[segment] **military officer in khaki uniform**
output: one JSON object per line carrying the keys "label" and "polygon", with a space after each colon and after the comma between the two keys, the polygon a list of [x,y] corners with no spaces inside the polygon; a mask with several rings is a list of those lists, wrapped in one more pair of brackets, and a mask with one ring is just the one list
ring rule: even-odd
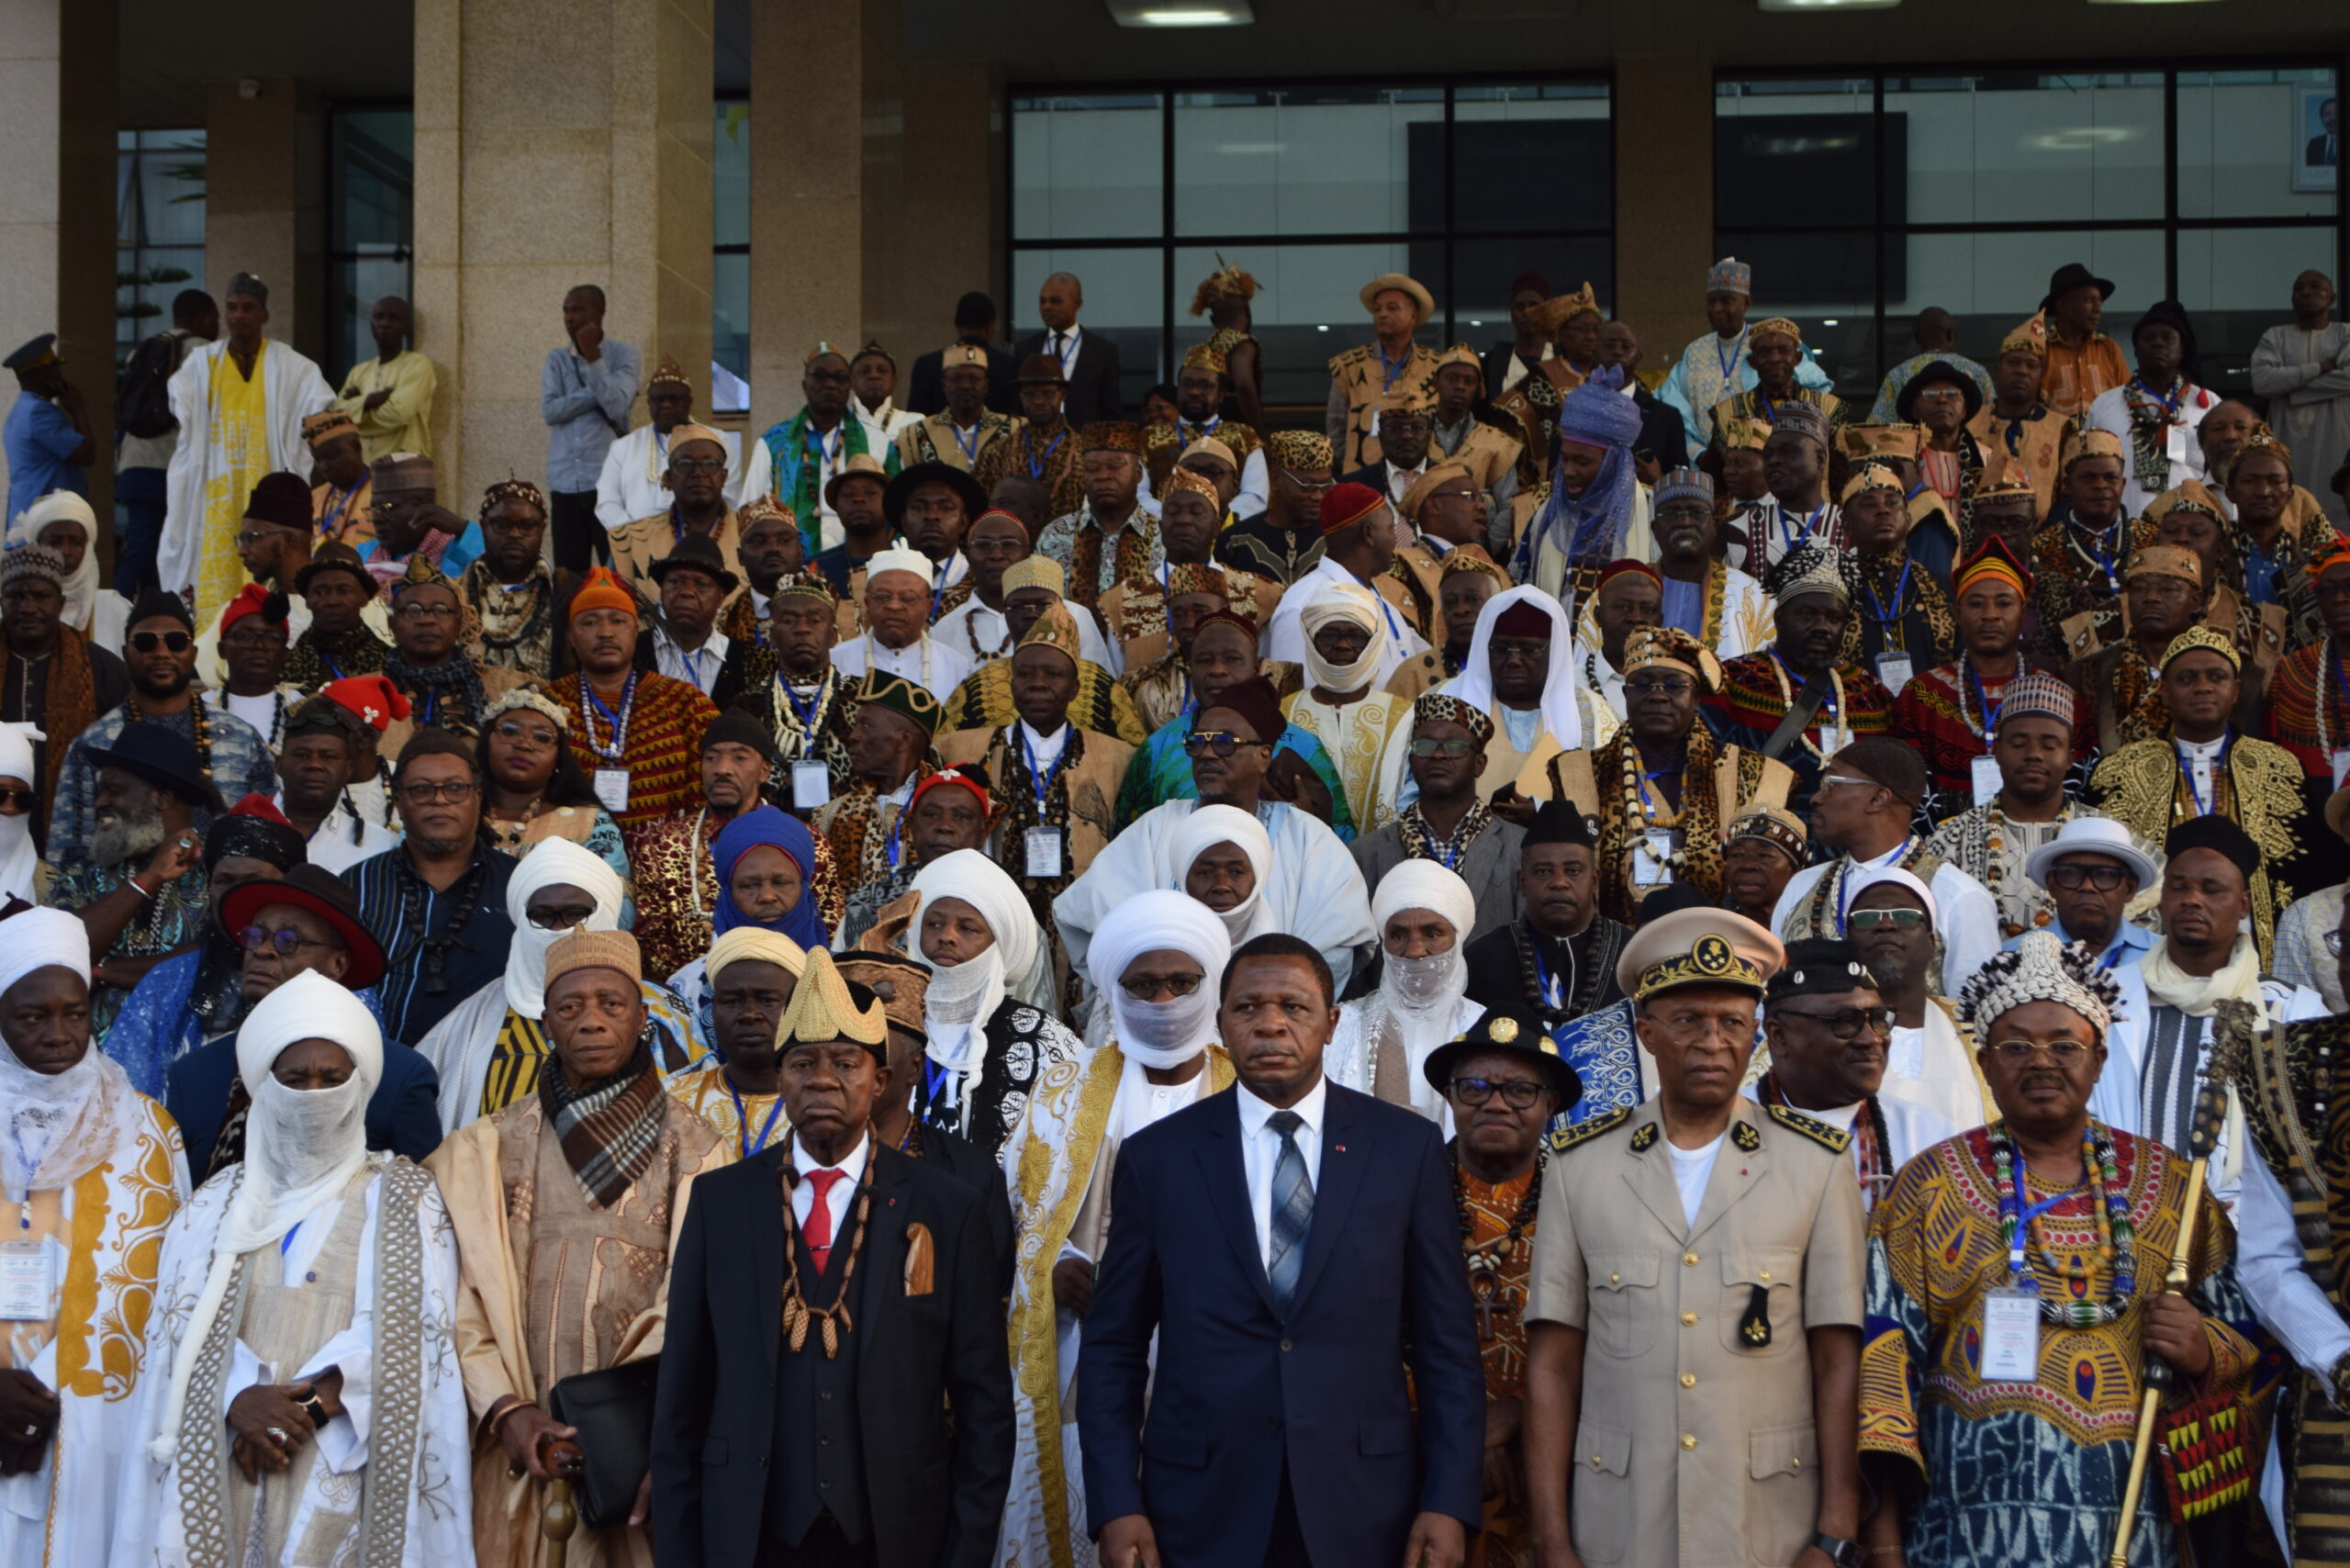
{"label": "military officer in khaki uniform", "polygon": [[1785,961],[1780,945],[1764,928],[1729,912],[1697,909],[1669,914],[1640,929],[1623,950],[1617,969],[1659,1088],[1655,1098],[1555,1135],[1532,1265],[1525,1446],[1532,1523],[1541,1563],[1712,1568],[1859,1568],[1858,1379],[1865,1250],[1862,1206],[1843,1131],[1784,1107],[1766,1109],[1740,1095],[1766,980]]}

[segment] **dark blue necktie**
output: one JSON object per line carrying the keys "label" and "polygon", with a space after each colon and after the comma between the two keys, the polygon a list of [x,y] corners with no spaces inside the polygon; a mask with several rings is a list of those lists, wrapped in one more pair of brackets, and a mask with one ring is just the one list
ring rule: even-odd
{"label": "dark blue necktie", "polygon": [[1269,1123],[1281,1139],[1271,1184],[1270,1249],[1268,1275],[1276,1300],[1284,1316],[1288,1312],[1300,1277],[1306,1240],[1312,1221],[1314,1193],[1304,1156],[1293,1137],[1304,1122],[1293,1111],[1281,1110],[1269,1116]]}

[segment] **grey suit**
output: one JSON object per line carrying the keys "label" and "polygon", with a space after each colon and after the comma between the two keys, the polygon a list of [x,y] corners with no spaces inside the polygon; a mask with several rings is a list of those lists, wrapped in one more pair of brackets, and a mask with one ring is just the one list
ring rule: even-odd
{"label": "grey suit", "polygon": [[[1517,920],[1520,906],[1516,879],[1524,829],[1494,818],[1452,867],[1471,890],[1477,909],[1475,930],[1460,936],[1461,945]],[[1411,857],[1404,850],[1398,823],[1393,822],[1358,839],[1349,846],[1368,887],[1374,891],[1386,873]]]}

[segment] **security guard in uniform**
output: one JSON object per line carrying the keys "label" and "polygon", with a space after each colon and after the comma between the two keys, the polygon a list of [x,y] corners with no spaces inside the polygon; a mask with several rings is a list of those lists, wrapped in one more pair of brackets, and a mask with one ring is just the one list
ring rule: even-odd
{"label": "security guard in uniform", "polygon": [[1783,1106],[1765,1109],[1740,1094],[1767,978],[1785,961],[1781,945],[1762,927],[1727,911],[1693,909],[1667,915],[1638,930],[1617,964],[1659,1090],[1648,1102],[1555,1133],[1532,1266],[1525,1444],[1532,1526],[1544,1560],[1665,1568],[1729,1568],[1733,1565],[1859,1568],[1858,1372],[1863,1304],[1864,1223],[1845,1132]]}

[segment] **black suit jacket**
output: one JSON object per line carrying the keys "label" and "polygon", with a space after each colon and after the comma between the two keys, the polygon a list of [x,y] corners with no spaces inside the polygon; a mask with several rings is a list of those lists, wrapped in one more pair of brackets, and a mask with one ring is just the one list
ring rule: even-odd
{"label": "black suit jacket", "polygon": [[[925,417],[946,409],[943,378],[943,349],[920,355],[912,364],[902,408]],[[984,348],[990,362],[990,387],[985,405],[994,412],[1017,416],[1022,411],[1013,382],[1018,364],[1001,345],[981,336],[967,334],[956,341],[975,343]]]}
{"label": "black suit jacket", "polygon": [[982,1197],[982,1215],[1002,1271],[999,1294],[1008,1300],[1013,1285],[1014,1236],[1006,1179],[1000,1164],[985,1156],[965,1137],[939,1128],[924,1126],[921,1134],[920,1160],[977,1190]]}
{"label": "black suit jacket", "polygon": [[[874,1148],[869,1176],[873,1193],[863,1254],[857,1260],[859,1307],[847,1353],[856,1356],[856,1412],[876,1568],[990,1568],[1012,1472],[1015,1428],[999,1266],[977,1188],[889,1148]],[[659,1568],[747,1568],[763,1554],[777,1427],[778,1358],[786,1354],[778,1317],[785,1261],[781,1142],[753,1158],[696,1181],[670,1269],[668,1319],[655,1404],[651,1520]],[[932,1254],[931,1289],[907,1294],[910,1238],[918,1226],[928,1231]],[[800,1354],[822,1354],[814,1334]]]}
{"label": "black suit jacket", "polygon": [[1653,453],[1666,472],[1688,463],[1688,443],[1685,423],[1678,410],[1655,397],[1644,387],[1635,387],[1632,397],[1641,414],[1641,429],[1635,448]]}
{"label": "black suit jacket", "polygon": [[[1065,418],[1075,428],[1095,420],[1114,420],[1124,419],[1120,385],[1121,366],[1116,342],[1080,324],[1077,356],[1068,374],[1069,382],[1064,403]],[[1018,342],[1014,347],[1014,362],[1023,363],[1031,355],[1048,354],[1048,334],[1041,330]]]}
{"label": "black suit jacket", "polygon": [[[369,1149],[388,1149],[420,1164],[443,1140],[437,1103],[438,1078],[431,1062],[410,1046],[386,1040],[384,1045],[384,1073],[364,1111],[366,1141]],[[172,1063],[167,1074],[165,1107],[182,1130],[192,1178],[200,1185],[225,1119],[237,1072],[234,1033],[214,1038]]]}

